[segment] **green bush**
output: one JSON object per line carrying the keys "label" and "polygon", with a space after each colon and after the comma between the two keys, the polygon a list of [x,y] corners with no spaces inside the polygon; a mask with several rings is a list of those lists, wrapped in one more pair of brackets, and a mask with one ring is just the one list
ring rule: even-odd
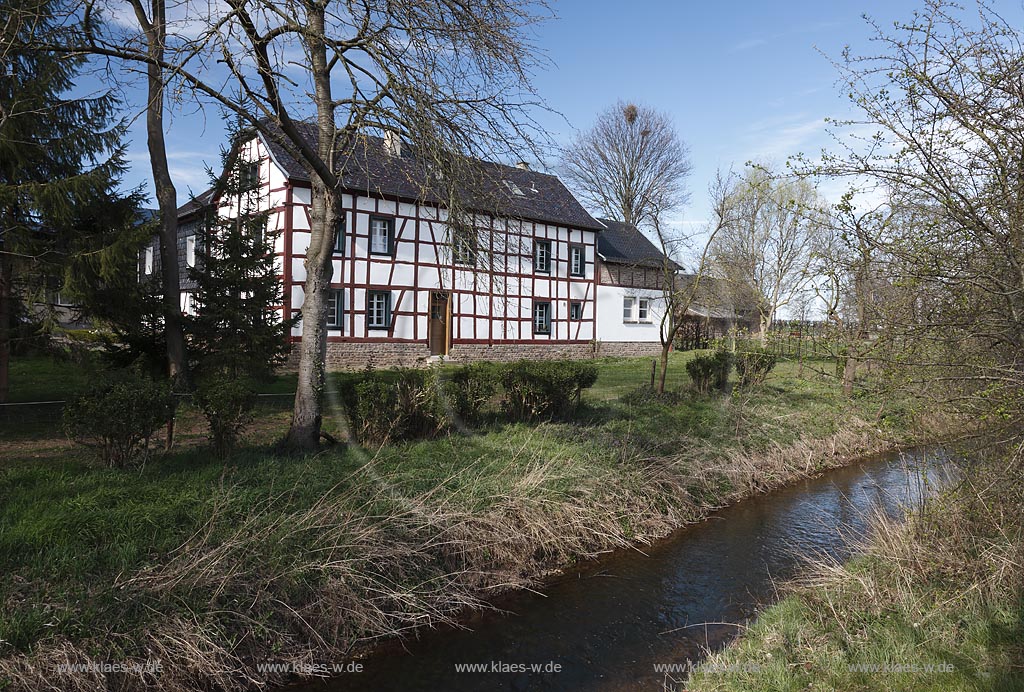
{"label": "green bush", "polygon": [[752,349],[740,352],[736,356],[735,363],[740,386],[751,386],[762,384],[766,379],[771,370],[776,366],[777,356],[761,349]]}
{"label": "green bush", "polygon": [[443,372],[439,380],[441,402],[451,422],[460,422],[472,425],[480,422],[497,389],[498,373],[494,365],[487,363],[478,363]]}
{"label": "green bush", "polygon": [[511,419],[518,421],[570,416],[578,406],[583,390],[592,386],[597,381],[598,369],[593,363],[572,361],[520,361],[507,364],[501,368],[500,381],[505,390],[504,410]]}
{"label": "green bush", "polygon": [[113,374],[103,383],[65,407],[63,421],[66,434],[77,443],[96,448],[104,462],[112,467],[124,467],[138,458],[142,452],[148,451],[148,443],[153,433],[167,422],[173,414],[172,396],[168,384],[147,378],[134,370]]}
{"label": "green bush", "polygon": [[209,438],[216,455],[220,458],[227,457],[234,448],[244,428],[252,419],[252,413],[257,400],[257,395],[249,381],[220,376],[215,376],[201,383],[195,394],[195,402],[204,414],[209,426]]}
{"label": "green bush", "polygon": [[379,443],[389,440],[419,439],[432,437],[445,428],[446,420],[438,395],[437,375],[435,371],[405,369],[386,372],[368,372],[352,385],[348,407],[356,435],[361,441]]}
{"label": "green bush", "polygon": [[715,390],[724,390],[727,385],[729,376],[733,363],[733,355],[727,351],[719,350],[711,354],[699,355],[687,362],[686,369],[696,389],[701,393],[705,394]]}

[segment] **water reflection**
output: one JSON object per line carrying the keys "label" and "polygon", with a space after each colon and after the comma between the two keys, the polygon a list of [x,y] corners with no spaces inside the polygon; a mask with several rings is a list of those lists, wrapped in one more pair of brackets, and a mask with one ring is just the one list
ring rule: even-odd
{"label": "water reflection", "polygon": [[[475,618],[469,629],[430,632],[364,661],[365,671],[300,688],[304,692],[479,690],[664,690],[665,674],[654,671],[654,663],[676,663],[699,659],[707,649],[721,646],[738,631],[735,627],[776,597],[776,584],[794,575],[804,556],[825,554],[842,560],[849,555],[852,541],[865,532],[871,512],[882,511],[894,517],[945,481],[945,454],[935,451],[896,455],[856,464],[720,511],[704,523],[685,529],[643,554],[634,551],[615,555],[548,586],[541,595],[523,595],[501,605],[511,613]],[[493,669],[501,666],[558,664],[560,672],[455,672],[458,664],[481,664]]]}

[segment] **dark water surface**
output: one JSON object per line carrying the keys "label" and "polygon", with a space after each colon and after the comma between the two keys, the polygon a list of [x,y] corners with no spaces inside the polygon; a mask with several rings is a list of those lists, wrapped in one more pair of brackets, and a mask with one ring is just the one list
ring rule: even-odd
{"label": "dark water surface", "polygon": [[[323,682],[289,689],[305,692],[393,691],[560,690],[612,691],[672,689],[672,677],[656,670],[654,664],[696,662],[708,651],[723,646],[738,630],[732,623],[742,623],[776,598],[776,584],[796,575],[806,557],[823,554],[844,559],[877,509],[895,517],[946,481],[949,465],[944,451],[932,448],[866,460],[714,513],[707,521],[682,529],[649,550],[620,552],[568,574],[542,589],[544,595],[518,594],[499,604],[505,613],[486,613],[465,623],[469,629],[426,631],[417,639],[387,648],[362,661],[364,672],[348,673]],[[489,672],[457,672],[457,664],[483,664]],[[506,672],[523,664],[529,672]]]}

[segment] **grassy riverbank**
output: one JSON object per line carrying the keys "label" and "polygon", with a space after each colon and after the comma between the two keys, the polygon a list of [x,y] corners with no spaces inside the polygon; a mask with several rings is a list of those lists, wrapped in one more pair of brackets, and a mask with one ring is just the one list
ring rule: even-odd
{"label": "grassy riverbank", "polygon": [[737,641],[705,662],[705,669],[678,689],[723,692],[823,689],[832,690],[1024,690],[1024,483],[1024,469],[1018,448],[1008,459],[1004,453],[979,454],[958,486],[930,502],[906,524],[879,520],[861,555],[844,565],[820,564],[805,578],[791,586],[788,597],[765,611]]}
{"label": "grassy riverbank", "polygon": [[158,682],[161,689],[243,688],[271,677],[256,667],[265,662],[317,663],[341,660],[366,641],[448,621],[500,591],[532,584],[549,572],[614,548],[648,542],[723,505],[922,434],[904,403],[887,397],[843,399],[832,381],[783,362],[761,389],[705,398],[683,389],[685,354],[674,355],[669,383],[679,394],[667,402],[634,394],[649,376],[650,360],[601,361],[599,378],[574,423],[494,424],[469,434],[373,449],[341,445],[307,458],[275,458],[269,445],[287,426],[287,406],[268,404],[248,444],[225,463],[216,461],[204,447],[195,414],[183,416],[179,449],[153,457],[140,471],[99,469],[86,453],[54,435],[16,436],[0,462],[0,604],[0,689],[95,689],[104,683],[98,673],[66,672],[64,664],[161,661],[160,674],[142,671],[115,675],[120,690]]}

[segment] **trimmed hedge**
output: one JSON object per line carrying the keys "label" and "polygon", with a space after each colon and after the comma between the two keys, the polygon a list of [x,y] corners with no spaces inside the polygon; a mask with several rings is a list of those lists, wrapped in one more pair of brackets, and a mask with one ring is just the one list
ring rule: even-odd
{"label": "trimmed hedge", "polygon": [[498,366],[490,363],[478,363],[442,372],[440,377],[441,401],[451,422],[457,424],[475,425],[483,420],[498,388]]}
{"label": "trimmed hedge", "polygon": [[723,350],[719,350],[711,354],[699,355],[687,362],[686,369],[696,389],[702,394],[706,394],[714,390],[722,391],[726,388],[733,363],[733,354]]}
{"label": "trimmed hedge", "polygon": [[593,363],[574,361],[518,361],[506,365],[502,368],[501,381],[505,394],[503,409],[510,419],[517,421],[544,419],[569,416],[574,413],[580,401],[583,389],[589,388],[597,381],[598,369]]}
{"label": "trimmed hedge", "polygon": [[257,401],[257,395],[254,388],[248,381],[222,376],[217,376],[201,383],[195,392],[195,401],[207,420],[209,427],[209,438],[215,453],[220,458],[225,458],[232,452],[244,428],[252,419],[252,413]]}
{"label": "trimmed hedge", "polygon": [[63,415],[63,423],[66,434],[77,443],[95,448],[105,463],[112,467],[125,467],[148,451],[148,443],[154,432],[166,423],[173,414],[172,395],[168,383],[155,381],[142,375],[135,369],[123,373],[109,374],[105,382],[66,406]]}
{"label": "trimmed hedge", "polygon": [[[583,390],[596,383],[598,371],[594,364],[571,361],[520,361],[506,364],[480,363],[460,367],[427,370],[407,369],[372,371],[339,377],[340,392],[350,423],[351,434],[361,442],[379,444],[384,442],[428,438],[456,429],[478,425],[493,413],[503,412],[508,419],[515,421],[545,419],[568,416],[575,412]],[[503,397],[496,401],[499,383],[504,389]]]}
{"label": "trimmed hedge", "polygon": [[763,383],[777,362],[777,356],[762,349],[753,349],[737,353],[735,363],[740,386],[755,386]]}

